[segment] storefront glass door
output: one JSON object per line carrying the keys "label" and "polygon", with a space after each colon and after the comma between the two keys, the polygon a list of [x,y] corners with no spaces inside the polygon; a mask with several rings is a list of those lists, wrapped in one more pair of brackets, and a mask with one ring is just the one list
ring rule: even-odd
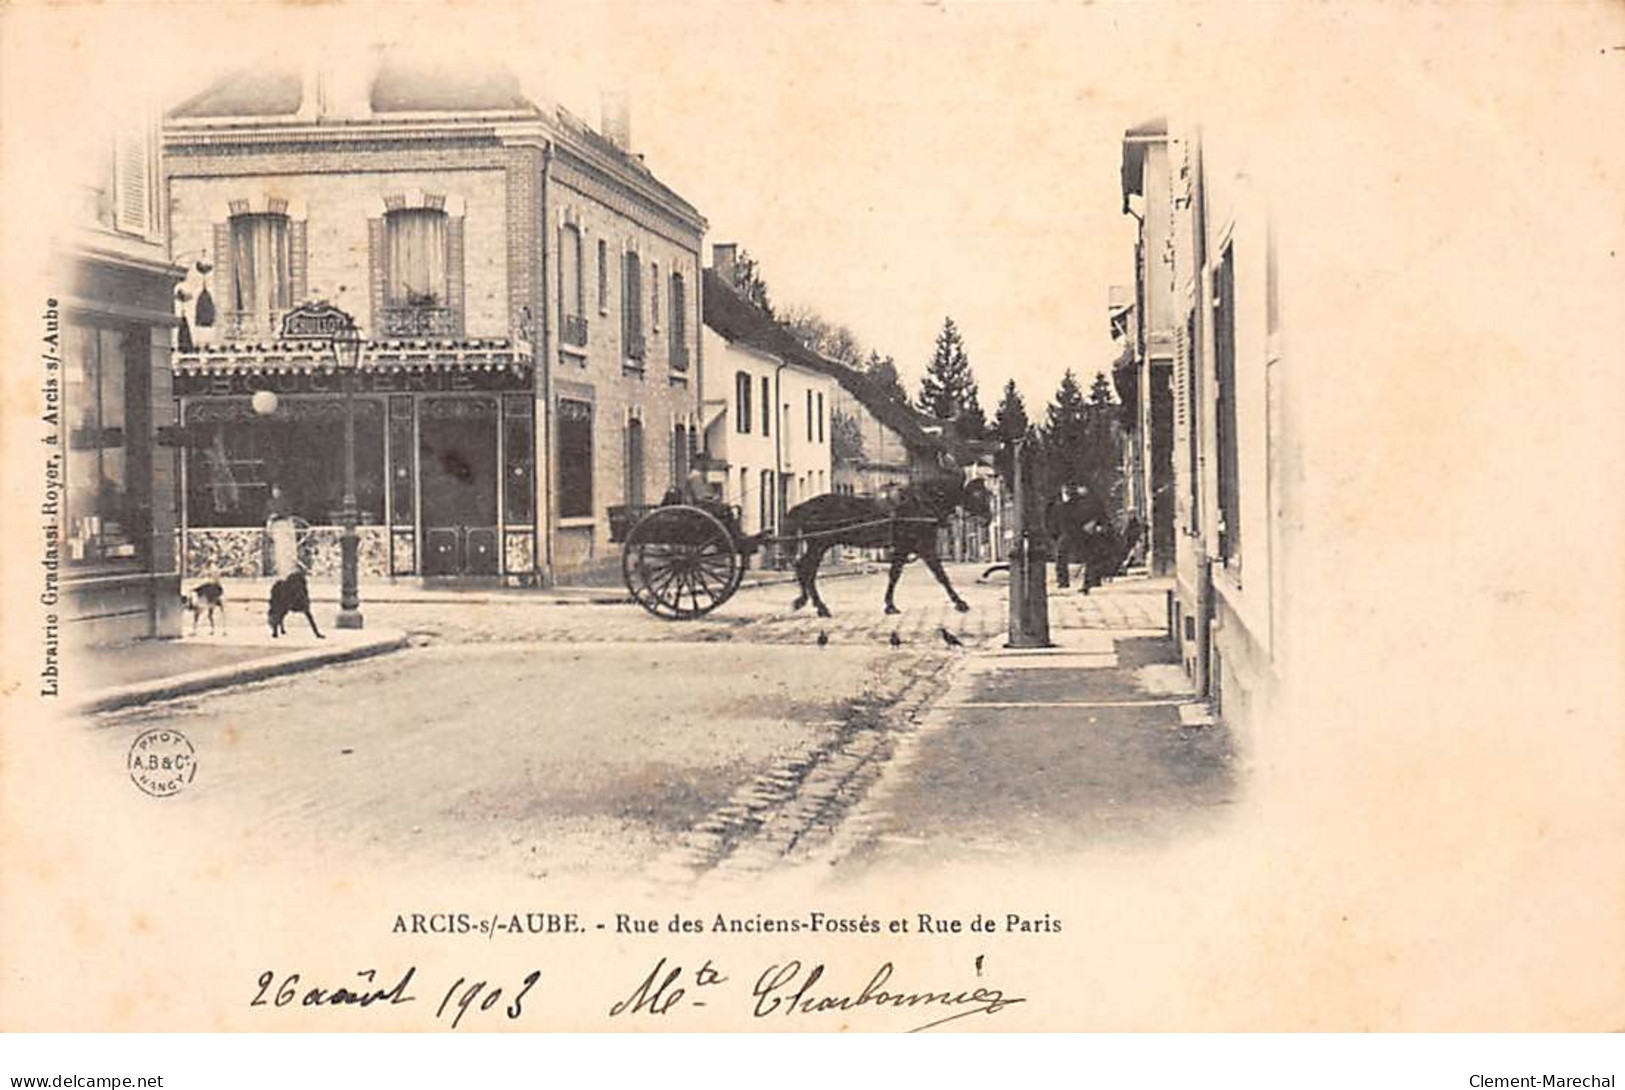
{"label": "storefront glass door", "polygon": [[422,403],[419,430],[424,575],[499,574],[498,492],[497,407],[494,398],[431,398]]}

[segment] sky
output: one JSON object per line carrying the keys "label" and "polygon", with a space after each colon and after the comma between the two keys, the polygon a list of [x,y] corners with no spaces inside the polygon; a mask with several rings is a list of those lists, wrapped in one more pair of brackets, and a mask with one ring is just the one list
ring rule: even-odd
{"label": "sky", "polygon": [[[1132,281],[1133,220],[1121,213],[1118,174],[1122,130],[1167,107],[1149,79],[1130,71],[1145,47],[1136,17],[1041,5],[618,5],[563,7],[439,3],[384,6],[203,5],[178,19],[171,8],[143,7],[140,22],[52,20],[53,31],[108,81],[64,86],[62,105],[97,111],[97,94],[121,96],[133,85],[172,104],[252,52],[356,51],[373,42],[429,46],[471,65],[507,63],[534,97],[557,102],[597,126],[602,88],[622,88],[630,98],[633,145],[660,178],[702,211],[710,223],[707,245],[735,241],[759,260],[776,304],[810,307],[895,360],[914,391],[946,315],[960,327],[990,415],[1006,379],[1015,378],[1032,411],[1042,407],[1069,366],[1085,383],[1116,356],[1106,320],[1107,288]],[[199,48],[219,36],[246,44],[242,53]],[[138,50],[117,50],[134,36],[147,40]]]}

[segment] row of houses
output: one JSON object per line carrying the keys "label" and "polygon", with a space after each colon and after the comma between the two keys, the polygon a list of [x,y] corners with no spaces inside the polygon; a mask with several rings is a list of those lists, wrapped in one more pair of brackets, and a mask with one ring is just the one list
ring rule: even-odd
{"label": "row of houses", "polygon": [[1201,130],[1159,118],[1126,130],[1122,147],[1122,209],[1138,221],[1135,290],[1112,299],[1113,331],[1124,347],[1118,385],[1127,390],[1133,426],[1125,454],[1130,512],[1151,528],[1148,564],[1153,574],[1172,577],[1168,623],[1193,684],[1235,726],[1259,719],[1278,692],[1285,649],[1283,532],[1292,478],[1283,393],[1284,352],[1274,240],[1264,195],[1227,148],[1204,141]]}
{"label": "row of houses", "polygon": [[[948,463],[953,439],[840,364],[813,353],[733,289],[731,246],[704,266],[705,216],[655,176],[632,147],[626,106],[608,98],[601,129],[526,97],[511,74],[446,72],[381,52],[364,71],[257,70],[227,78],[166,113],[160,125],[119,135],[73,251],[83,275],[68,305],[69,407],[76,420],[68,473],[68,551],[79,616],[94,639],[173,634],[180,578],[263,576],[267,569],[267,519],[286,516],[305,524],[304,561],[318,579],[338,572],[346,382],[354,395],[359,559],[362,578],[476,576],[525,585],[592,577],[619,562],[609,535],[609,507],[656,502],[698,470],[741,514],[746,531],[772,530],[789,507],[823,491],[879,492]],[[353,314],[366,342],[358,373],[343,377],[322,345],[282,339],[283,317],[318,300]],[[832,454],[838,416],[864,435],[861,456],[837,460]]]}

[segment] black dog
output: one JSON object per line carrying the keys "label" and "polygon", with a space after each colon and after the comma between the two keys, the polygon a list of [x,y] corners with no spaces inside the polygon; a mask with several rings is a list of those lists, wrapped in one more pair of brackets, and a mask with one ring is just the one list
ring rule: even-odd
{"label": "black dog", "polygon": [[297,569],[272,585],[268,615],[272,637],[285,634],[285,617],[290,613],[304,613],[316,638],[325,638],[317,626],[310,609],[310,600],[304,572]]}
{"label": "black dog", "polygon": [[191,595],[181,594],[182,607],[192,614],[192,634],[197,635],[200,618],[206,613],[211,634],[215,633],[215,618],[218,613],[220,620],[220,634],[225,635],[225,625],[224,592],[221,584],[215,581],[209,581],[195,587]]}

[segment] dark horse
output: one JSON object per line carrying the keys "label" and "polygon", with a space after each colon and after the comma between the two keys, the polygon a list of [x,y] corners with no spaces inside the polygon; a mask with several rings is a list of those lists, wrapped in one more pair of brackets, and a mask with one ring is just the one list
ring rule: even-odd
{"label": "dark horse", "polygon": [[956,508],[985,521],[990,515],[990,498],[984,483],[954,478],[913,484],[901,489],[894,501],[887,503],[876,498],[831,494],[821,495],[792,508],[785,516],[783,538],[795,538],[804,548],[795,566],[801,593],[791,607],[800,610],[810,598],[821,617],[831,616],[816,587],[816,573],[826,552],[835,545],[891,548],[889,577],[885,595],[885,609],[888,614],[899,613],[892,596],[904,566],[915,555],[923,559],[960,613],[970,609],[950,584],[937,553],[937,532]]}

